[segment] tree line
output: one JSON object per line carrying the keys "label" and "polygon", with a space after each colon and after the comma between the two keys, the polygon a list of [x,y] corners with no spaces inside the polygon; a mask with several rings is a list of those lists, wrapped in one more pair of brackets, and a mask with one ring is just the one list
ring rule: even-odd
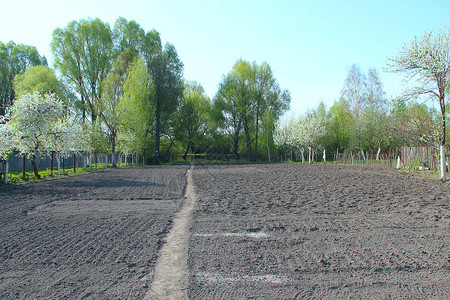
{"label": "tree line", "polygon": [[[398,98],[387,99],[377,69],[371,69],[365,75],[356,64],[350,67],[340,94],[331,107],[321,104],[304,114],[290,119],[281,117],[290,107],[291,97],[289,91],[281,88],[267,62],[258,63],[239,59],[221,79],[215,96],[210,100],[200,84],[183,78],[183,65],[173,44],[163,44],[159,33],[155,30],[145,31],[137,22],[119,18],[112,27],[98,19],[71,21],[66,27],[54,29],[51,46],[55,70],[48,67],[46,58],[39,55],[35,47],[12,43],[0,44],[0,92],[1,100],[0,153],[4,159],[13,149],[32,159],[38,154],[54,151],[62,155],[75,151],[94,151],[100,153],[137,153],[144,156],[148,163],[159,163],[178,156],[186,159],[190,152],[210,157],[255,160],[285,160],[294,153],[303,161],[312,161],[315,153],[325,150],[327,154],[360,151],[363,156],[369,152],[378,156],[389,149],[407,145],[425,145],[440,148],[446,144],[445,106],[449,65],[448,44],[449,34],[441,31],[437,34],[427,33],[404,47],[397,56],[388,59],[386,71],[405,73],[407,79],[418,78],[418,85]],[[441,111],[423,103],[424,94],[437,101]]]}
{"label": "tree line", "polygon": [[[46,58],[39,55],[35,47],[10,43],[0,49],[2,107],[0,133],[2,137],[0,148],[3,160],[13,149],[34,161],[36,155],[56,151],[63,156],[72,151],[92,151],[106,153],[114,153],[137,153],[145,156],[148,163],[160,163],[180,154],[185,160],[189,153],[217,154],[220,158],[230,154],[237,158],[244,157],[252,161],[264,157],[266,146],[272,153],[275,149],[271,136],[275,122],[289,108],[290,98],[289,91],[281,89],[269,65],[265,62],[259,65],[241,59],[236,62],[229,74],[223,76],[218,92],[213,99],[209,98],[200,84],[183,78],[183,65],[173,44],[167,43],[163,45],[159,32],[153,30],[146,32],[137,22],[119,18],[112,27],[98,19],[71,21],[66,27],[54,29],[51,46],[55,70],[48,67]],[[244,136],[246,147],[242,147]]]}
{"label": "tree line", "polygon": [[447,93],[450,89],[450,33],[442,30],[436,32],[426,32],[409,43],[404,45],[401,51],[395,56],[387,59],[385,71],[403,74],[408,82],[415,82],[401,96],[393,99],[387,99],[376,69],[370,69],[366,76],[355,63],[349,70],[338,100],[328,110],[323,103],[316,108],[299,117],[278,124],[274,138],[276,144],[284,153],[285,160],[289,153],[299,152],[303,162],[305,149],[309,152],[309,161],[313,152],[321,149],[328,153],[335,153],[360,151],[363,158],[367,152],[376,153],[376,160],[382,151],[403,146],[428,146],[439,150],[441,180],[446,181],[445,165],[447,125],[446,120]]}

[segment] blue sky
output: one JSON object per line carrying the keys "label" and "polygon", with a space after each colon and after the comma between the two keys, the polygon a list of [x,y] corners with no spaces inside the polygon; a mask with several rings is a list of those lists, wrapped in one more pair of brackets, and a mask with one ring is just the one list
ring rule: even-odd
{"label": "blue sky", "polygon": [[408,1],[404,0],[382,1],[289,1],[285,0],[271,1],[237,1],[233,0],[221,1],[170,1],[70,0],[16,1],[3,2],[0,23],[0,42],[12,41],[36,46],[41,54],[46,55],[52,65],[50,46],[53,30],[58,27],[64,27],[72,20],[97,17],[113,26],[119,16],[138,22],[146,32],[154,28],[159,31],[163,40],[174,44],[184,65],[184,75],[186,79],[199,81],[212,99],[223,75],[228,73],[239,58],[260,63],[266,61],[271,67],[282,88],[291,91],[291,113],[298,114],[315,107],[323,100],[328,108],[338,98],[348,71],[352,64],[358,64],[364,74],[371,68],[377,68],[388,98],[400,95],[403,89],[400,74],[383,73],[387,57],[391,57],[400,51],[403,45],[425,32],[449,26],[450,1]]}

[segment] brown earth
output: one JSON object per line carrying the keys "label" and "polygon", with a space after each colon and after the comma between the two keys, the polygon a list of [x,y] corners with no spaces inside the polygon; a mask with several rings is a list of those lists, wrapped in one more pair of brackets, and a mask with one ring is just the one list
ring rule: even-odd
{"label": "brown earth", "polygon": [[[188,276],[188,294],[190,299],[238,299],[347,298],[425,298],[450,299],[450,215],[448,185],[389,170],[327,165],[271,164],[264,165],[196,166],[191,171],[196,204],[192,216],[187,258]],[[188,166],[161,166],[111,170],[17,186],[1,186],[0,191],[0,299],[66,298],[113,299],[140,299],[149,294],[159,253],[178,213],[182,211]]]}
{"label": "brown earth", "polygon": [[183,202],[187,166],[174,166],[170,167],[150,167],[118,169],[16,186],[9,186],[0,188],[0,299],[60,299],[67,298],[112,299],[141,298],[145,295],[152,280],[152,274],[159,250],[171,226],[171,221]]}
{"label": "brown earth", "polygon": [[196,167],[193,177],[198,201],[193,217],[189,251],[190,284],[189,295],[191,299],[244,299],[341,298],[369,298],[450,299],[450,218],[448,185],[418,178],[391,170],[371,169],[360,167],[284,164],[280,165],[218,166]]}

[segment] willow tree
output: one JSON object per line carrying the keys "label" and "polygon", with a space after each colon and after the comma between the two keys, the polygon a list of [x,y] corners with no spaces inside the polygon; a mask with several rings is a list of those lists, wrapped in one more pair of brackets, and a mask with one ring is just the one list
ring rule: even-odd
{"label": "willow tree", "polygon": [[441,30],[437,33],[427,32],[421,37],[416,37],[409,45],[405,44],[400,52],[394,58],[389,58],[387,63],[389,71],[404,73],[407,80],[417,79],[417,86],[407,94],[410,98],[414,98],[424,96],[436,101],[439,103],[441,114],[441,135],[439,143],[440,157],[440,176],[442,181],[446,181],[445,165],[446,121],[446,92],[450,86],[448,79],[450,72],[450,51],[449,47],[450,33]]}
{"label": "willow tree", "polygon": [[111,68],[116,52],[114,51],[113,34],[108,24],[103,22],[99,19],[89,19],[87,20],[73,21],[68,24],[66,28],[58,28],[54,30],[52,42],[51,46],[54,57],[55,66],[69,83],[73,85],[80,98],[83,121],[90,115],[93,124],[99,115],[99,103],[102,93],[102,82],[107,76]]}

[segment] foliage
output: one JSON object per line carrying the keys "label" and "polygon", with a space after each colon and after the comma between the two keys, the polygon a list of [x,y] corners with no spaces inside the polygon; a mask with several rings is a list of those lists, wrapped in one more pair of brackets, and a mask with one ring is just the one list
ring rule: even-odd
{"label": "foliage", "polygon": [[196,143],[199,143],[201,138],[207,133],[211,106],[210,100],[205,93],[202,87],[196,82],[189,82],[185,84],[185,91],[176,115],[175,122],[175,135],[178,140],[186,144],[186,149],[183,157],[185,160],[189,150],[194,151]]}
{"label": "foliage", "polygon": [[29,66],[23,74],[19,74],[15,77],[14,82],[14,88],[16,96],[20,97],[25,94],[29,93],[38,92],[43,95],[44,94],[53,93],[60,99],[67,103],[67,92],[64,87],[62,83],[58,80],[53,70],[43,65],[39,65],[37,66]]}
{"label": "foliage", "polygon": [[93,124],[99,115],[99,103],[102,93],[102,83],[111,68],[115,53],[112,32],[109,26],[98,19],[91,19],[78,21],[71,21],[65,29],[58,28],[54,30],[52,42],[52,52],[55,58],[54,61],[55,66],[72,86],[80,98],[82,115],[83,120],[86,120],[89,114]]}
{"label": "foliage", "polygon": [[64,112],[64,107],[61,101],[52,94],[41,95],[38,91],[32,94],[26,94],[17,99],[9,112],[12,118],[6,123],[1,126],[9,126],[11,134],[10,137],[15,148],[22,155],[26,155],[32,162],[35,174],[39,178],[38,171],[38,167],[35,162],[35,158],[39,155],[47,154],[54,150],[65,154],[79,144],[77,139],[81,136],[80,131],[81,127],[75,122],[73,118],[68,118]]}
{"label": "foliage", "polygon": [[48,65],[45,56],[40,56],[35,46],[20,44],[16,44],[12,41],[11,41],[5,44],[0,41],[0,115],[4,115],[7,107],[11,106],[15,97],[16,97],[13,87],[14,79],[16,75],[24,73],[29,66]]}
{"label": "foliage", "polygon": [[141,57],[137,57],[133,63],[129,66],[126,77],[123,84],[124,92],[123,96],[120,100],[118,109],[121,121],[121,128],[119,140],[119,148],[128,153],[137,152],[143,155],[146,151],[150,153],[148,147],[154,127],[154,89],[151,76],[148,72],[144,62]]}
{"label": "foliage", "polygon": [[265,62],[259,66],[256,62],[250,63],[241,59],[235,63],[231,72],[224,77],[219,85],[219,89],[214,99],[213,110],[213,118],[220,127],[228,131],[234,141],[234,154],[238,158],[238,148],[241,130],[243,131],[246,142],[247,155],[250,160],[255,160],[258,152],[258,142],[260,127],[264,119],[262,116],[268,112],[277,120],[289,107],[291,99],[289,92],[286,90],[281,90],[273,74],[269,65]]}
{"label": "foliage", "polygon": [[404,96],[409,99],[423,96],[438,101],[441,112],[441,133],[440,137],[441,159],[441,177],[444,182],[446,178],[444,170],[445,166],[444,148],[446,141],[446,92],[450,87],[450,82],[448,78],[450,74],[450,33],[441,30],[435,34],[432,32],[427,32],[421,37],[417,37],[408,45],[404,45],[402,50],[395,57],[388,59],[388,69],[393,72],[400,72],[405,74],[406,80],[417,79],[417,86]]}

